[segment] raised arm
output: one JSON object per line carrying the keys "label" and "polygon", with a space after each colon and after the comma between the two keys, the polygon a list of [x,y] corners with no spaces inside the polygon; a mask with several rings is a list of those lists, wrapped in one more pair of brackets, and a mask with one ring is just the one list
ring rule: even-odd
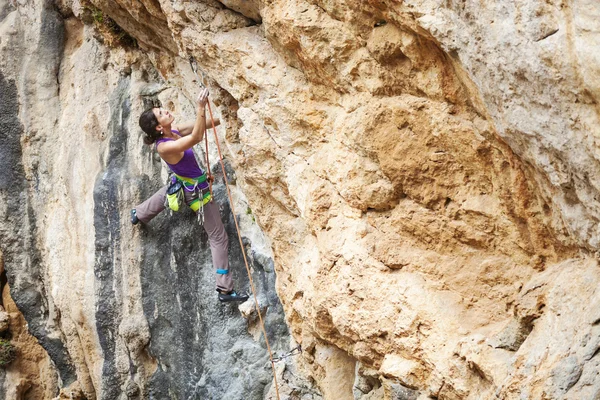
{"label": "raised arm", "polygon": [[179,157],[184,151],[201,142],[203,138],[206,125],[205,107],[207,103],[209,94],[207,89],[203,89],[200,93],[197,100],[197,116],[191,129],[191,133],[177,140],[164,142],[160,143],[157,148],[160,156],[167,161],[171,159]]}
{"label": "raised arm", "polygon": [[[181,136],[186,136],[192,133],[194,127],[196,122],[195,120],[191,120],[173,125],[173,129],[177,130]],[[210,119],[206,121],[206,129],[212,129],[212,123]],[[220,118],[214,118],[214,127],[220,125]]]}

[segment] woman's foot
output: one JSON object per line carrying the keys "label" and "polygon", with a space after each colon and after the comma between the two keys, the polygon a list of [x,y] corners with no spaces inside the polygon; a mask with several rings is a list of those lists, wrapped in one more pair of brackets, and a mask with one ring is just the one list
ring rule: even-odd
{"label": "woman's foot", "polygon": [[218,298],[220,302],[245,302],[250,297],[246,295],[237,294],[236,292],[232,290],[233,291],[225,292],[219,291]]}

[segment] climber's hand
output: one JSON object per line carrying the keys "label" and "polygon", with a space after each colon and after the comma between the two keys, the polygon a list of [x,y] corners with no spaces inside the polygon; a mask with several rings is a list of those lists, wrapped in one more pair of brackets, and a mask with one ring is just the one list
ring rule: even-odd
{"label": "climber's hand", "polygon": [[208,102],[208,99],[209,93],[208,89],[205,88],[201,90],[197,98],[197,104],[198,108],[204,109],[204,108]]}
{"label": "climber's hand", "polygon": [[213,175],[212,174],[207,177],[208,182],[212,185],[213,184],[215,179]]}

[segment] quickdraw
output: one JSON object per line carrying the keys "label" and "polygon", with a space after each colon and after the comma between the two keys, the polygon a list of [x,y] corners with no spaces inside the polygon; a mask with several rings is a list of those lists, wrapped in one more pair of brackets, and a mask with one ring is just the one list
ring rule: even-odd
{"label": "quickdraw", "polygon": [[289,352],[281,354],[279,357],[275,357],[272,362],[278,362],[290,357],[301,354],[302,350],[301,345],[298,345],[298,346],[289,351]]}

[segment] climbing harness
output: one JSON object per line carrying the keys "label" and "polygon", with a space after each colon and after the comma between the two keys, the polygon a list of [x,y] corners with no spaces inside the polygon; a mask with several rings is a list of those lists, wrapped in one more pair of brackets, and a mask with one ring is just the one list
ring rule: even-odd
{"label": "climbing harness", "polygon": [[[239,227],[234,204],[225,168],[212,112],[210,102],[206,102],[212,124],[212,128],[218,152],[220,163],[232,213],[247,273],[255,304],[255,308],[259,319],[271,363],[277,400],[280,400],[275,367],[275,360],[269,343],[265,326],[260,309],[255,287],[253,281],[248,263],[244,245]],[[194,57],[190,55],[189,59],[191,68],[199,81],[200,86],[204,87],[204,75],[201,71],[203,77],[201,81],[198,73],[198,69],[196,61]],[[210,164],[208,164],[208,152],[207,129],[205,129],[207,164],[208,169],[210,169]],[[212,194],[212,186],[211,191]]]}
{"label": "climbing harness", "polygon": [[210,190],[206,192],[200,188],[199,184],[206,182],[208,179],[207,174],[195,179],[189,178],[174,174],[177,179],[182,182],[183,188],[186,192],[197,193],[198,197],[191,201],[189,205],[193,211],[197,212],[199,224],[203,226],[204,220],[204,207],[212,198],[212,194]]}
{"label": "climbing harness", "polygon": [[208,179],[206,175],[194,179],[181,176],[171,172],[168,182],[167,194],[165,200],[165,206],[169,208],[172,212],[176,212],[182,209],[183,205],[186,201],[185,192],[196,193],[198,197],[194,199],[189,203],[189,207],[197,213],[200,225],[204,225],[204,206],[212,199],[212,195],[210,191],[202,190],[198,185],[207,181]]}

